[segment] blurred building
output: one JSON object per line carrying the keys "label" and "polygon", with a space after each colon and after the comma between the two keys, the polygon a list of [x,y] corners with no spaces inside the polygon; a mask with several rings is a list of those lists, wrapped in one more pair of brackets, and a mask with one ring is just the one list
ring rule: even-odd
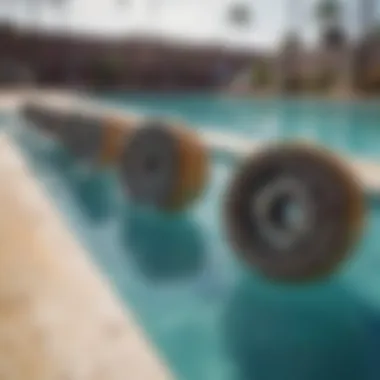
{"label": "blurred building", "polygon": [[[42,85],[84,86],[91,88],[155,89],[159,90],[170,89],[212,89],[222,87],[230,81],[240,70],[258,59],[260,55],[251,52],[231,50],[218,46],[192,46],[151,38],[132,36],[127,38],[69,34],[20,30],[7,24],[0,28],[0,69],[3,73],[2,77],[17,79],[17,73],[29,73],[29,77],[34,79],[35,83]],[[13,72],[13,75],[4,75],[4,70]]]}

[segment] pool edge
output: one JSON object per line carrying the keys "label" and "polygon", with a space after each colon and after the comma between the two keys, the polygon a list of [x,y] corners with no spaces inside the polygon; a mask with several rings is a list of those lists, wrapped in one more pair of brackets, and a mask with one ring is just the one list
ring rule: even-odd
{"label": "pool edge", "polygon": [[72,236],[40,185],[33,177],[24,159],[10,139],[3,134],[0,138],[0,171],[4,183],[0,191],[0,205],[2,212],[0,216],[0,271],[0,345],[5,365],[0,365],[0,370],[8,380],[57,380],[66,377],[75,380],[87,378],[114,380],[129,378],[136,380],[165,380],[173,378],[168,369],[158,356],[142,331],[129,312],[120,304],[106,280],[91,261],[90,257]]}

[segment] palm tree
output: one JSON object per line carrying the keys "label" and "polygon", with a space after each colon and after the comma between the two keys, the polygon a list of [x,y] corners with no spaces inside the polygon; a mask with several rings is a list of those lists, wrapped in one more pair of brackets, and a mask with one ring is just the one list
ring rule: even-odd
{"label": "palm tree", "polygon": [[379,39],[380,37],[380,23],[379,21],[375,23],[372,27],[370,33],[372,37],[373,35],[373,38],[375,38]]}
{"label": "palm tree", "polygon": [[299,34],[295,31],[289,31],[284,37],[282,49],[285,51],[292,53],[297,52],[302,48],[302,42]]}
{"label": "palm tree", "polygon": [[244,28],[251,26],[253,22],[253,13],[251,8],[247,2],[240,1],[238,2],[232,3],[227,12],[227,18],[229,24],[235,27]]}
{"label": "palm tree", "polygon": [[282,90],[286,92],[299,89],[302,81],[300,70],[302,65],[301,61],[302,57],[303,43],[301,38],[297,31],[290,30],[285,36],[282,42],[281,51],[280,68],[282,75],[281,82]]}
{"label": "palm tree", "polygon": [[317,21],[320,27],[320,33],[321,41],[324,46],[328,48],[341,48],[345,44],[346,36],[343,25],[343,11],[342,4],[340,0],[321,0],[317,5],[315,12],[316,14]]}
{"label": "palm tree", "polygon": [[[236,0],[231,4],[229,4],[227,10],[223,9],[222,22],[229,27],[239,29],[239,33],[240,32],[247,29],[253,25],[253,11],[249,3],[245,0]],[[230,84],[232,87],[245,88],[250,85],[252,75],[252,67],[246,67],[239,71],[236,76],[234,75]],[[226,74],[229,70],[221,61],[220,68],[219,67],[216,72],[220,72],[222,74],[216,74],[222,77],[229,74]],[[220,79],[223,81],[225,79]],[[229,33],[231,32],[229,29]]]}
{"label": "palm tree", "polygon": [[365,89],[371,80],[368,75],[370,70],[372,53],[378,47],[378,33],[374,17],[376,14],[376,0],[360,0],[358,12],[360,19],[361,34],[355,56],[355,74],[356,80],[359,86]]}
{"label": "palm tree", "polygon": [[293,83],[298,82],[297,75],[299,56],[302,50],[301,28],[304,17],[305,4],[304,0],[287,0],[284,11],[285,11],[285,17],[287,26],[287,30],[280,46],[280,54],[277,63],[277,83],[280,91],[286,91]]}
{"label": "palm tree", "polygon": [[341,6],[339,1],[337,0],[321,0],[317,5],[316,12],[316,16],[318,20],[322,23],[335,23],[339,21],[341,16]]}

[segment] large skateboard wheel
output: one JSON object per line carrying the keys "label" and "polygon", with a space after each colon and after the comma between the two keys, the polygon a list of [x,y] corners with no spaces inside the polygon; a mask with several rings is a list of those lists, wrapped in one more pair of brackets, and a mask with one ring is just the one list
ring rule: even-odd
{"label": "large skateboard wheel", "polygon": [[121,159],[120,169],[121,180],[132,200],[159,208],[172,211],[182,209],[188,205],[197,198],[204,188],[207,179],[208,157],[206,149],[195,133],[185,128],[170,125],[160,121],[148,121],[134,132],[125,147]]}
{"label": "large skateboard wheel", "polygon": [[339,160],[330,153],[315,147],[295,144],[274,146],[248,158],[238,170],[229,188],[225,208],[227,232],[235,249],[245,262],[255,267],[268,277],[279,280],[290,281],[304,281],[324,276],[334,271],[339,263],[348,255],[349,251],[359,234],[363,220],[364,202],[361,189],[350,170]]}

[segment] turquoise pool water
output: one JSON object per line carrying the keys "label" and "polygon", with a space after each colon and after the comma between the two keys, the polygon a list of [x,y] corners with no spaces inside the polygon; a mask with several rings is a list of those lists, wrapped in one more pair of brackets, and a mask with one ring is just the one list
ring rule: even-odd
{"label": "turquoise pool water", "polygon": [[267,140],[297,138],[307,139],[321,143],[342,152],[367,157],[372,157],[380,159],[380,102],[341,102],[329,103],[325,101],[267,100],[238,99],[203,95],[139,94],[140,95],[109,95],[101,98],[122,108],[131,108],[148,114],[161,116],[170,115],[178,116],[185,119],[196,128],[204,128],[221,130],[254,139]]}
{"label": "turquoise pool water", "polygon": [[333,279],[313,285],[298,287],[275,285],[246,270],[235,258],[224,238],[220,217],[224,188],[234,168],[226,162],[213,161],[209,185],[203,197],[188,213],[173,217],[148,213],[128,203],[123,197],[115,173],[86,174],[64,153],[32,133],[23,131],[15,136],[36,175],[44,185],[76,235],[106,274],[123,301],[133,312],[178,379],[183,380],[297,380],[378,379],[380,375],[378,356],[380,349],[380,241],[377,237],[380,226],[380,208],[374,199],[369,206],[369,218],[365,235],[353,258]]}

